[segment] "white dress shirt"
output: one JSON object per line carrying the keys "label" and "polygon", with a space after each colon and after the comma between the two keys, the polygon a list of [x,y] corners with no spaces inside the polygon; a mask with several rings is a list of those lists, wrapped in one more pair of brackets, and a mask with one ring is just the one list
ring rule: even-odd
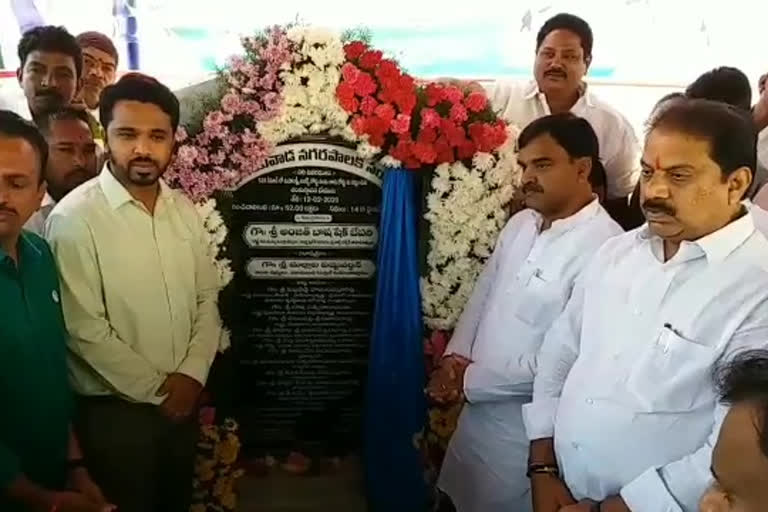
{"label": "white dress shirt", "polygon": [[57,204],[47,221],[46,234],[56,259],[61,279],[62,307],[70,339],[70,368],[73,387],[80,394],[90,396],[114,395],[133,402],[159,404],[165,399],[155,393],[170,373],[182,373],[204,384],[218,347],[221,327],[217,306],[219,278],[208,250],[207,234],[193,203],[180,192],[170,189],[162,181],[154,212],[150,213],[142,203],[134,198],[106,168],[99,176],[72,191]]}
{"label": "white dress shirt", "polygon": [[699,499],[709,483],[711,454],[726,408],[719,405],[710,373],[717,362],[741,349],[768,346],[768,240],[754,228],[753,215],[745,215],[720,230],[694,242],[683,242],[674,258],[663,262],[663,242],[644,227],[606,242],[578,281],[568,305],[546,336],[539,355],[539,369],[534,386],[533,402],[524,406],[523,415],[530,440],[554,436],[556,453],[564,479],[576,499],[589,498],[596,500],[620,494],[633,512],[696,512]]}
{"label": "white dress shirt", "polygon": [[46,193],[43,199],[40,207],[27,221],[24,226],[25,229],[38,235],[44,238],[45,224],[47,219],[51,212],[55,208],[56,203],[50,195]]}
{"label": "white dress shirt", "polygon": [[541,231],[542,217],[534,210],[525,210],[512,217],[502,232],[492,255],[484,269],[460,318],[446,353],[460,354],[472,360],[466,372],[464,389],[467,400],[448,448],[438,485],[450,496],[460,512],[521,512],[530,508],[526,470],[528,443],[521,416],[521,406],[530,400],[538,350],[547,329],[561,312],[570,295],[574,280],[604,241],[623,232],[596,199],[573,216],[552,223],[549,229]]}
{"label": "white dress shirt", "polygon": [[[607,177],[607,195],[610,199],[627,197],[632,193],[640,174],[640,146],[631,124],[615,109],[595,96],[588,87],[572,108],[572,113],[589,121],[598,137],[600,149],[600,158],[605,168]],[[494,110],[500,113],[504,120],[517,126],[522,129],[535,119],[552,114],[545,96],[539,89],[535,80],[528,83],[499,81],[488,86],[488,91]]]}

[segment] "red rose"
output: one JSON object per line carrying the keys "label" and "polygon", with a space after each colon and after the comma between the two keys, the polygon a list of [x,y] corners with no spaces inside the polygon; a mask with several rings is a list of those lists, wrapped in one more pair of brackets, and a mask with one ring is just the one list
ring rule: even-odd
{"label": "red rose", "polygon": [[480,92],[471,92],[465,100],[465,104],[468,110],[475,113],[483,111],[487,106],[488,102],[487,98],[484,93]]}
{"label": "red rose", "polygon": [[389,79],[397,77],[401,74],[397,63],[392,60],[388,59],[384,59],[380,61],[376,73],[377,77],[381,80]]}
{"label": "red rose", "polygon": [[390,151],[390,155],[394,158],[403,162],[409,159],[414,159],[411,149],[413,143],[408,136],[399,138],[397,143]]}
{"label": "red rose", "polygon": [[454,104],[463,102],[464,96],[464,92],[456,86],[448,86],[443,89],[443,99],[449,101]]}
{"label": "red rose", "polygon": [[441,136],[434,144],[435,150],[437,154],[436,163],[438,164],[447,163],[451,163],[455,161],[454,153],[453,149],[445,137]]}
{"label": "red rose", "polygon": [[360,96],[366,96],[374,94],[378,88],[376,83],[371,75],[365,72],[360,72],[359,75],[354,83],[355,93]]}
{"label": "red rose", "polygon": [[443,91],[444,87],[437,83],[431,83],[426,86],[425,92],[427,97],[427,106],[431,107],[435,106],[443,100]]}
{"label": "red rose", "polygon": [[421,128],[439,128],[441,123],[440,122],[441,118],[437,111],[431,108],[425,108],[421,110]]}
{"label": "red rose", "polygon": [[356,83],[361,73],[361,71],[353,64],[348,62],[343,65],[341,70],[344,80],[348,82],[353,85]]}
{"label": "red rose", "polygon": [[400,89],[395,93],[394,97],[394,101],[402,113],[409,115],[411,114],[416,105],[417,99],[415,94],[412,89]]}
{"label": "red rose", "polygon": [[381,119],[389,126],[392,121],[396,116],[396,112],[394,108],[391,104],[386,103],[378,105],[375,109],[375,115]]}
{"label": "red rose", "polygon": [[457,147],[457,152],[459,160],[464,160],[468,159],[473,158],[477,150],[475,144],[470,140],[466,140]]}
{"label": "red rose", "polygon": [[371,116],[374,115],[376,109],[379,104],[372,96],[366,96],[361,100],[360,109],[363,114],[367,116]]}
{"label": "red rose", "polygon": [[344,45],[344,51],[347,59],[352,60],[356,59],[362,55],[368,48],[366,44],[360,41],[354,41]]}
{"label": "red rose", "polygon": [[375,69],[382,60],[382,52],[377,50],[368,50],[363,53],[360,57],[359,64],[360,68],[369,71]]}
{"label": "red rose", "polygon": [[362,135],[366,133],[367,129],[367,123],[365,118],[357,116],[352,119],[351,126],[354,132],[358,135]]}
{"label": "red rose", "polygon": [[437,154],[434,145],[416,141],[412,147],[412,151],[415,157],[420,161],[427,164],[434,164],[437,158]]}
{"label": "red rose", "polygon": [[420,142],[431,144],[435,143],[438,138],[438,134],[436,129],[432,128],[423,128],[419,133],[417,139]]}
{"label": "red rose", "polygon": [[398,114],[396,118],[391,122],[391,128],[394,133],[399,134],[404,134],[409,132],[410,130],[411,116],[403,114]]}
{"label": "red rose", "polygon": [[339,99],[346,98],[354,98],[354,87],[348,82],[341,82],[337,87],[336,94]]}
{"label": "red rose", "polygon": [[466,108],[460,103],[455,103],[451,108],[450,113],[450,117],[456,124],[460,124],[468,120],[468,113]]}
{"label": "red rose", "polygon": [[351,113],[357,112],[360,106],[359,101],[354,96],[350,97],[345,96],[343,97],[338,97],[338,101],[344,110]]}
{"label": "red rose", "polygon": [[441,130],[451,146],[459,146],[462,142],[466,140],[466,134],[464,128],[455,124],[451,121],[447,119],[441,119]]}

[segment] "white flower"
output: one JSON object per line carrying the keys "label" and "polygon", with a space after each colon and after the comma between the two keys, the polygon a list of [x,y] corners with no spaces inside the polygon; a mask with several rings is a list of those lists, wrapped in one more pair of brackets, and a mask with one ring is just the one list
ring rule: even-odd
{"label": "white flower", "polygon": [[430,240],[427,261],[429,271],[421,283],[424,317],[429,328],[450,330],[454,328],[486,260],[492,252],[495,242],[507,219],[507,212],[505,208],[519,182],[520,174],[514,150],[518,131],[513,127],[508,127],[509,140],[494,154],[475,154],[471,170],[460,162],[440,165],[436,168],[431,183],[431,190],[426,197],[427,209],[424,216],[430,223]]}
{"label": "white flower", "polygon": [[398,168],[402,166],[402,162],[389,155],[386,155],[380,159],[379,163],[383,166],[389,168]]}

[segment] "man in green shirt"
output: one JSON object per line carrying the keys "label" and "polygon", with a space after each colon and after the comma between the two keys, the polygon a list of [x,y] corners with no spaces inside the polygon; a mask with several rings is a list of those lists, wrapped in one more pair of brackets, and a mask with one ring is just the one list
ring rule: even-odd
{"label": "man in green shirt", "polygon": [[4,512],[102,512],[111,509],[85,469],[77,441],[71,433],[72,397],[67,380],[66,345],[67,336],[60,305],[59,286],[54,260],[48,245],[40,237],[22,230],[23,223],[37,210],[46,191],[42,175],[48,156],[47,144],[35,126],[9,111],[0,111],[0,408],[3,412],[0,428],[0,509]]}

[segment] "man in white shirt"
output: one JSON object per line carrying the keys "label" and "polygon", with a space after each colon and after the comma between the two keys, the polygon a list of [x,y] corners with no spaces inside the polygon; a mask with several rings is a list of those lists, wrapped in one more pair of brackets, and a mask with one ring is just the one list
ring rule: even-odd
{"label": "man in white shirt", "polygon": [[191,499],[193,468],[198,431],[196,406],[218,346],[221,326],[217,306],[219,279],[207,247],[207,235],[192,202],[178,191],[172,190],[160,179],[171,160],[179,117],[179,103],[171,91],[151,77],[130,73],[105,90],[101,98],[100,118],[107,131],[108,167],[97,177],[68,194],[51,212],[46,229],[61,275],[62,306],[69,336],[71,381],[79,397],[75,424],[90,470],[121,512],[158,512],[188,510]]}
{"label": "man in white shirt", "polygon": [[19,41],[18,48],[20,66],[17,71],[18,79],[27,101],[25,111],[17,113],[29,120],[37,121],[39,116],[48,111],[55,110],[70,104],[77,94],[82,73],[82,52],[75,38],[64,27],[40,26],[26,32]]}
{"label": "man in white shirt", "polygon": [[589,24],[579,17],[568,14],[558,14],[544,23],[537,36],[536,53],[534,68],[534,80],[527,84],[516,82],[497,82],[490,86],[489,94],[494,107],[506,121],[517,125],[522,128],[535,119],[553,113],[571,112],[588,120],[596,132],[600,145],[600,157],[607,172],[607,209],[619,219],[627,209],[626,199],[632,192],[639,176],[639,145],[633,129],[628,121],[616,110],[596,97],[583,81],[592,59],[593,35]]}
{"label": "man in white shirt", "polygon": [[768,350],[750,350],[742,353],[718,369],[716,376],[721,401],[731,407],[725,418],[713,451],[711,470],[714,482],[702,500],[700,506],[701,512],[762,512],[768,503]]}
{"label": "man in white shirt", "polygon": [[27,221],[24,228],[43,237],[46,220],[56,203],[78,186],[97,175],[96,145],[84,111],[70,107],[65,108],[45,114],[39,121],[38,126],[49,146],[49,156],[44,175],[47,187],[47,192],[38,211]]}
{"label": "man in white shirt", "polygon": [[527,208],[513,216],[501,234],[494,251],[478,281],[457,325],[441,368],[433,378],[429,389],[434,398],[443,402],[463,396],[467,399],[446,454],[438,485],[450,498],[458,512],[521,512],[530,508],[529,484],[526,475],[527,440],[521,416],[521,406],[530,400],[538,350],[547,328],[561,312],[569,296],[574,281],[591,257],[606,240],[623,232],[601,206],[590,183],[590,178],[603,170],[598,164],[599,147],[596,135],[588,122],[569,113],[542,117],[527,126],[518,137],[519,152],[518,160],[523,170],[523,188]]}
{"label": "man in white shirt", "polygon": [[546,335],[539,356],[532,403],[522,409],[527,432],[532,441],[529,464],[535,512],[571,512],[597,510],[604,512],[693,512],[710,479],[709,462],[724,413],[710,375],[715,363],[743,349],[768,345],[768,241],[757,230],[741,199],[749,186],[755,162],[754,127],[748,113],[722,103],[682,99],[669,103],[651,123],[642,159],[641,203],[648,222],[644,227],[606,242],[583,273],[564,311]]}

